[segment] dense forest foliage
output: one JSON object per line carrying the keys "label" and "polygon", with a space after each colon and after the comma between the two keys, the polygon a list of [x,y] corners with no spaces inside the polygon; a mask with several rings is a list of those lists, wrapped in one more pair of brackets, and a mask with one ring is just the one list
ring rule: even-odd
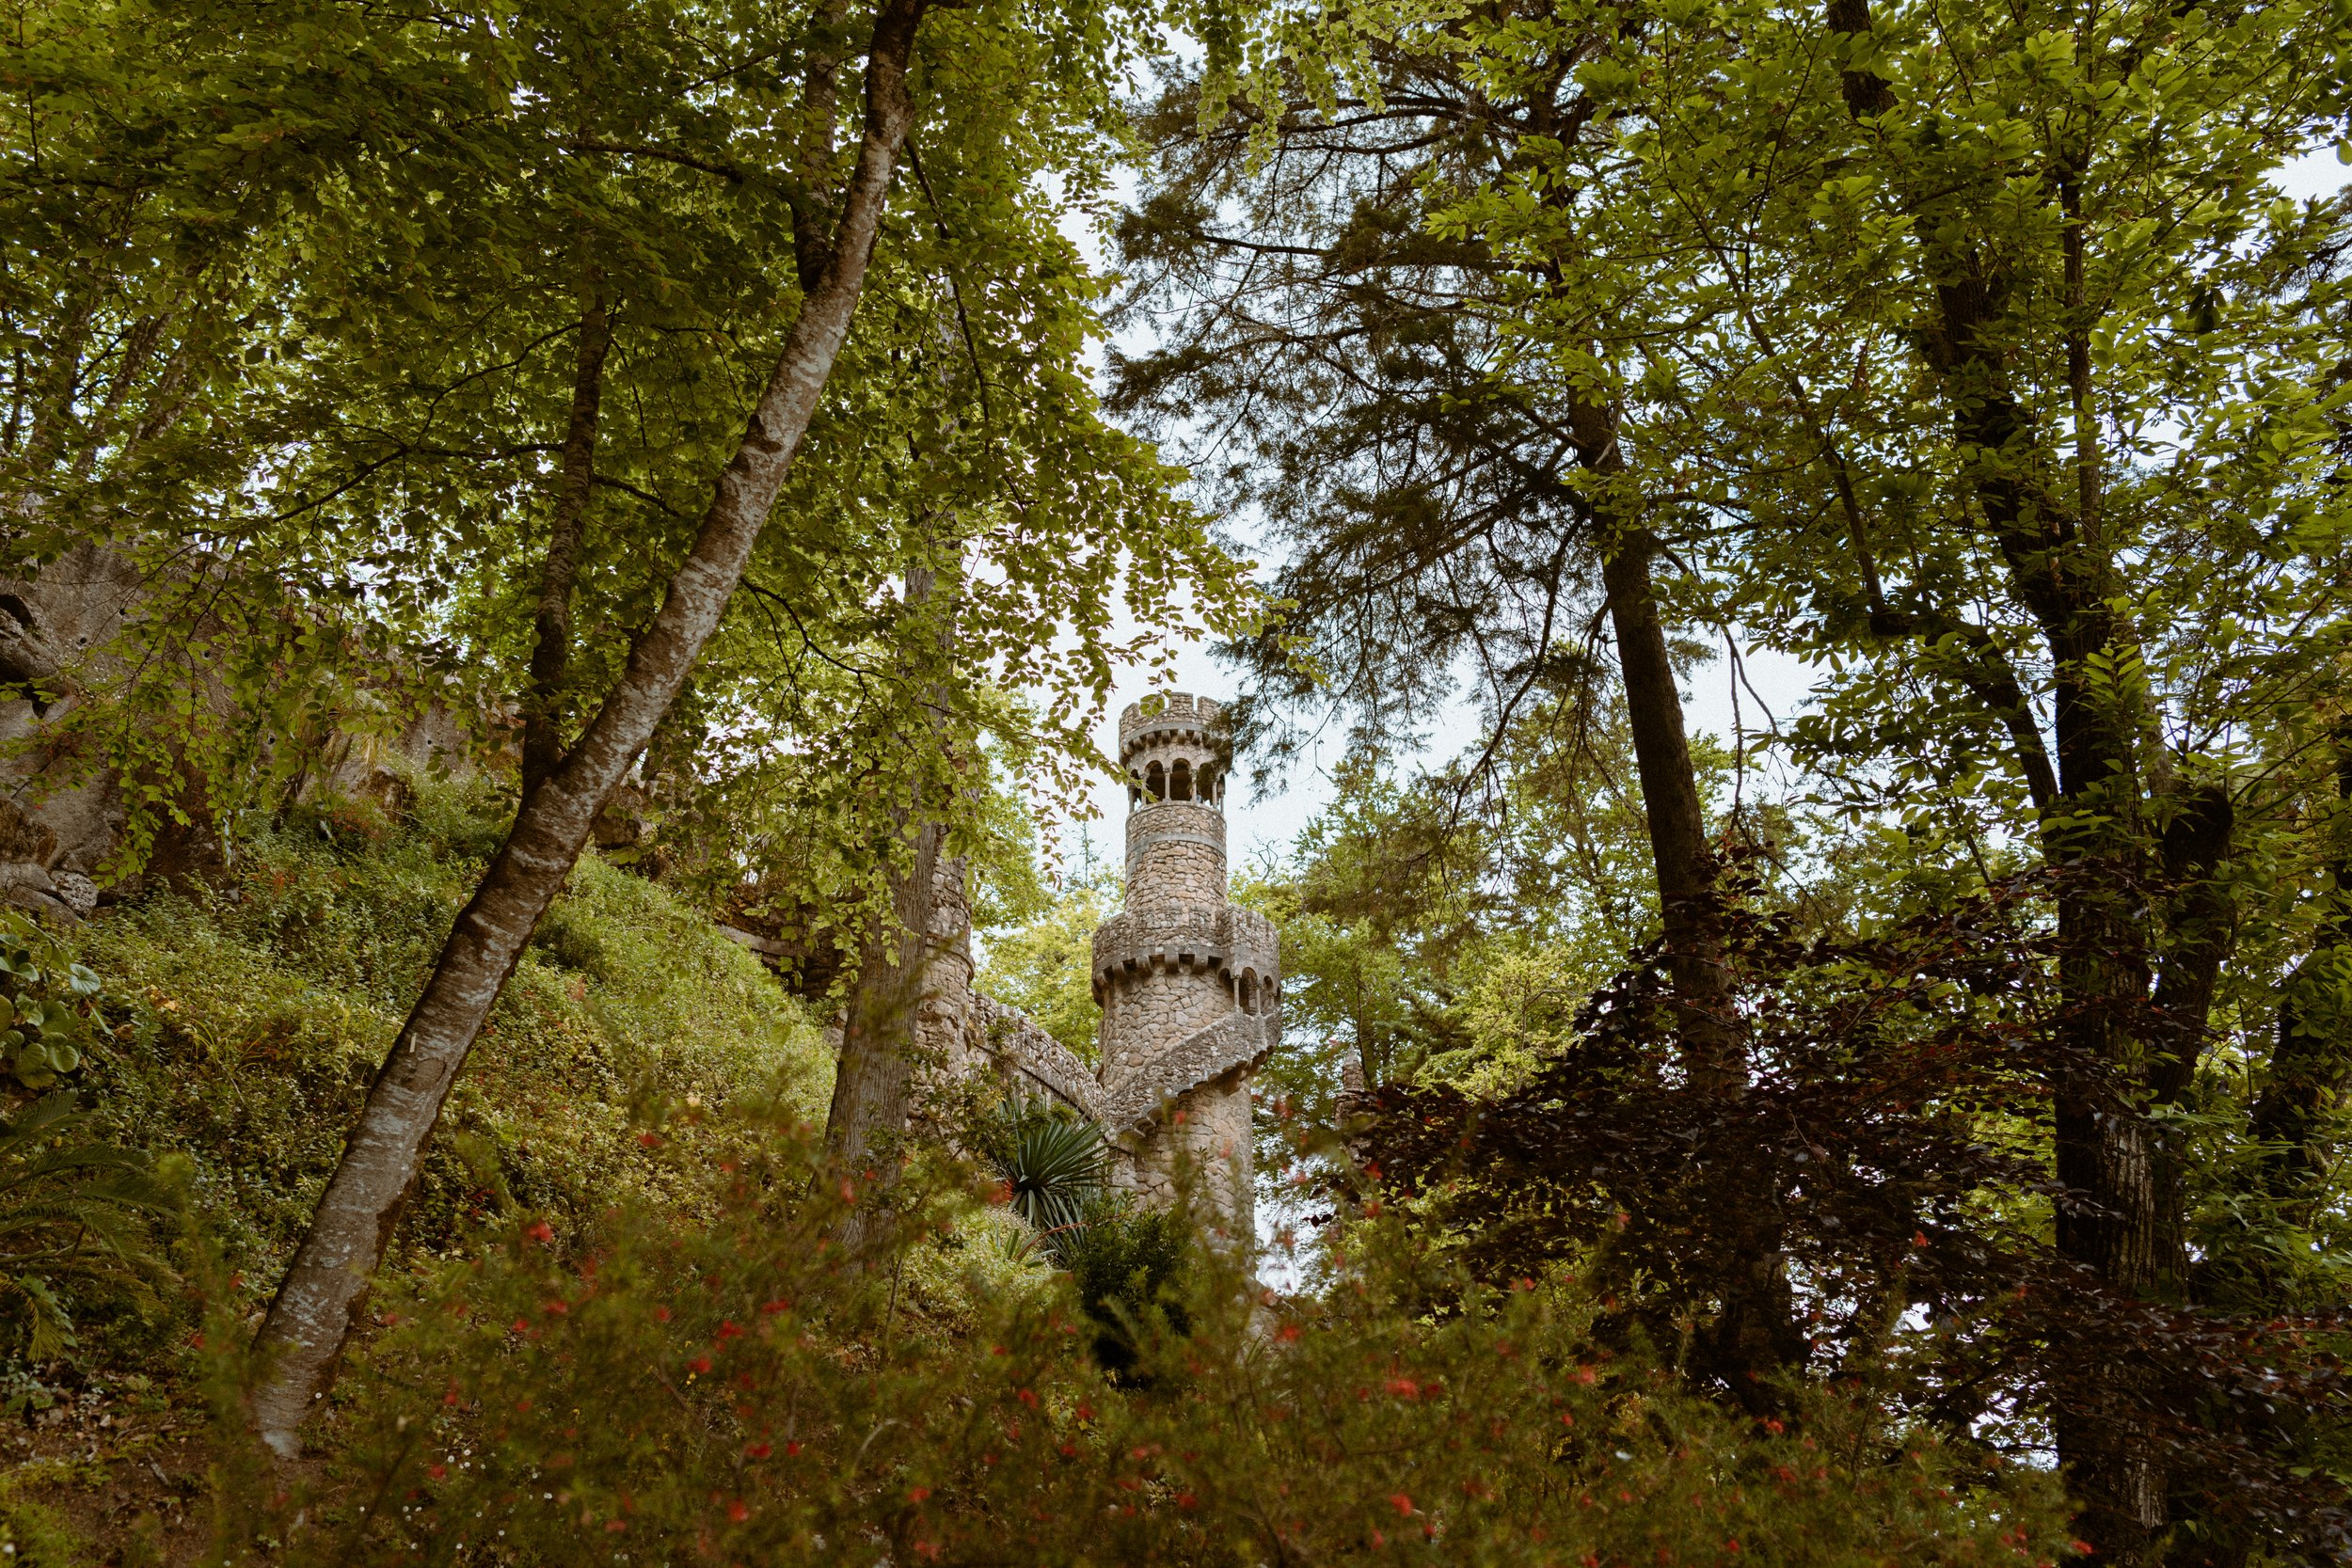
{"label": "dense forest foliage", "polygon": [[[1725,1564],[2340,1562],[2351,1551],[2352,614],[2350,197],[2283,194],[2352,136],[2343,4],[1555,0],[1357,8],[1117,0],[532,0],[452,10],[315,0],[22,0],[8,11],[0,111],[0,1552],[20,1562],[849,1562]],[[956,1074],[922,1039],[967,909],[983,988],[1087,1061],[1097,1038],[1089,943],[1120,882],[1055,834],[1101,778],[1109,697],[1204,640],[1227,661],[1244,770],[1300,783],[1313,736],[1343,736],[1307,832],[1233,879],[1281,934],[1284,1036],[1256,1076],[1261,1235],[1223,1243],[1106,1181],[1104,1129]],[[1796,710],[1694,734],[1688,682],[1765,649],[1810,678]]]}

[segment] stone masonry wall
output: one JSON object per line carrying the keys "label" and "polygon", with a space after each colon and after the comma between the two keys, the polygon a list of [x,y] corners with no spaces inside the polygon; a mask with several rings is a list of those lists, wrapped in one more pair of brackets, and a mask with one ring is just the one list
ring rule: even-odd
{"label": "stone masonry wall", "polygon": [[1163,802],[1131,813],[1126,828],[1126,904],[1130,908],[1164,903],[1223,905],[1227,897],[1225,822],[1215,809],[1192,803]]}
{"label": "stone masonry wall", "polygon": [[1130,1139],[1131,1153],[1123,1182],[1150,1207],[1173,1207],[1180,1193],[1180,1173],[1188,1173],[1205,1211],[1200,1216],[1216,1227],[1221,1240],[1247,1240],[1254,1234],[1252,1118],[1248,1067],[1243,1065],[1176,1098],[1164,1115]]}
{"label": "stone masonry wall", "polygon": [[1169,966],[1129,973],[1105,990],[1101,1038],[1104,1083],[1109,1085],[1136,1071],[1163,1049],[1237,1009],[1233,995],[1217,974],[1199,968]]}

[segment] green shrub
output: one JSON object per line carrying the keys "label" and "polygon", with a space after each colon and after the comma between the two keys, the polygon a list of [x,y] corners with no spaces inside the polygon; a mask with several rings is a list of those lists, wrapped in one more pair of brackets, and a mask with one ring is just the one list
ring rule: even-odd
{"label": "green shrub", "polygon": [[1186,1265],[1193,1244],[1189,1223],[1178,1212],[1138,1211],[1121,1195],[1098,1200],[1063,1249],[1080,1307],[1096,1327],[1092,1346],[1097,1361],[1115,1376],[1132,1379],[1142,1357],[1139,1342],[1154,1325],[1180,1336],[1189,1328],[1183,1289]]}
{"label": "green shrub", "polygon": [[89,1039],[91,1000],[102,987],[97,974],[72,958],[70,949],[25,916],[11,911],[0,911],[0,1065],[26,1088],[46,1089],[80,1067]]}
{"label": "green shrub", "polygon": [[[1143,1381],[1113,1386],[1089,1357],[1075,1292],[1049,1288],[982,1305],[968,1339],[902,1333],[896,1270],[853,1268],[831,1247],[838,1194],[812,1187],[816,1142],[791,1125],[741,1123],[742,1159],[707,1172],[695,1227],[639,1200],[590,1248],[564,1245],[550,1227],[514,1223],[385,1303],[399,1322],[358,1356],[346,1379],[338,1469],[278,1500],[232,1456],[225,1463],[218,1559],[306,1564],[706,1562],[1218,1565],[1411,1560],[1530,1568],[1764,1564],[1829,1568],[2056,1561],[2064,1522],[2048,1479],[1872,1421],[1867,1410],[1819,1402],[1788,1429],[1746,1421],[1686,1396],[1667,1368],[1594,1343],[1587,1307],[1565,1280],[1495,1295],[1454,1278],[1386,1221],[1350,1225],[1338,1239],[1323,1296],[1275,1310],[1237,1259],[1202,1248],[1181,1275],[1183,1312],[1138,1316],[1133,1329]],[[913,1195],[906,1244],[970,1215],[967,1196]],[[242,1432],[231,1386],[225,1441]]]}
{"label": "green shrub", "polygon": [[176,1169],[158,1175],[143,1157],[82,1135],[92,1118],[77,1107],[72,1093],[58,1090],[0,1122],[0,1332],[5,1349],[40,1362],[57,1355],[75,1339],[70,1305],[73,1298],[127,1297],[143,1310],[155,1306],[154,1286],[171,1274],[150,1244],[147,1222],[177,1207]]}

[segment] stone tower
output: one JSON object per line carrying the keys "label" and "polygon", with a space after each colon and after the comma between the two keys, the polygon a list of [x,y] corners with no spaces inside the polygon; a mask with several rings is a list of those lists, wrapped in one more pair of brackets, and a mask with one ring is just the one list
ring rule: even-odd
{"label": "stone tower", "polygon": [[1129,781],[1124,908],[1098,927],[1092,942],[1092,990],[1103,1010],[1100,1038],[1100,1117],[1114,1141],[1116,1179],[1155,1207],[1173,1201],[1179,1164],[1188,1164],[1229,1236],[1245,1242],[1251,1234],[1251,1076],[1279,1035],[1278,938],[1271,921],[1229,901],[1223,805],[1232,744],[1217,702],[1175,692],[1152,705],[1131,705],[1120,718],[1119,756]]}

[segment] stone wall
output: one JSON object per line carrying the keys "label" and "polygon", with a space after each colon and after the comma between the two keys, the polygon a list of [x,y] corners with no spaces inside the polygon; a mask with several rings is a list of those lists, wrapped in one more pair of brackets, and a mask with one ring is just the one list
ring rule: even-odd
{"label": "stone wall", "polygon": [[1132,812],[1126,826],[1126,902],[1129,909],[1164,903],[1222,906],[1227,898],[1227,840],[1225,821],[1220,812],[1199,804],[1161,802]]}
{"label": "stone wall", "polygon": [[1101,1042],[1103,1079],[1108,1086],[1136,1072],[1175,1042],[1237,1011],[1234,997],[1216,973],[1200,967],[1171,965],[1130,973],[1105,990]]}
{"label": "stone wall", "polygon": [[986,1052],[1009,1085],[1025,1096],[1049,1098],[1093,1120],[1101,1117],[1101,1087],[1092,1069],[1025,1014],[979,992],[972,997],[975,1043]]}
{"label": "stone wall", "polygon": [[1248,1066],[1238,1066],[1211,1082],[1196,1085],[1172,1101],[1142,1130],[1129,1135],[1120,1179],[1146,1206],[1171,1208],[1180,1196],[1180,1182],[1188,1178],[1203,1212],[1200,1217],[1215,1226],[1222,1241],[1246,1242],[1254,1235],[1252,1110]]}

